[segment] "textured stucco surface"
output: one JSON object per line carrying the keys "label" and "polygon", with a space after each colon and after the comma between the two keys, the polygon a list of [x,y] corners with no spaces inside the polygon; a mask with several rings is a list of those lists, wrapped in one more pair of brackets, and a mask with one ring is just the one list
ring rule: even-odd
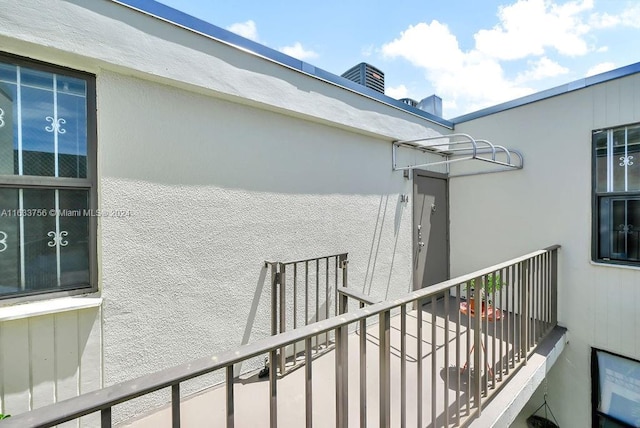
{"label": "textured stucco surface", "polygon": [[[494,143],[521,149],[526,155],[526,167],[522,171],[451,180],[451,197],[452,275],[457,275],[553,244],[560,244],[559,297],[559,323],[568,329],[569,344],[548,376],[549,402],[561,426],[590,426],[590,347],[596,347],[634,358],[640,358],[640,289],[638,285],[640,270],[631,268],[595,265],[591,263],[591,136],[593,130],[617,126],[640,121],[640,76],[635,75],[457,125],[456,131],[490,136]],[[524,412],[532,413],[543,400],[538,392]]]}
{"label": "textured stucco surface", "polygon": [[[120,75],[104,72],[98,76],[100,123],[100,206],[105,210],[128,210],[131,217],[101,219],[101,270],[104,305],[105,381],[109,384],[239,345],[246,331],[251,331],[251,340],[269,335],[269,288],[264,282],[264,260],[287,260],[350,252],[350,286],[382,299],[398,295],[411,288],[411,206],[400,202],[401,193],[410,193],[410,183],[399,173],[390,171],[390,143],[357,134]],[[252,303],[259,301],[254,320],[249,317]]]}
{"label": "textured stucco surface", "polygon": [[[230,348],[269,334],[269,287],[265,282],[264,260],[287,260],[349,252],[349,285],[381,300],[401,294],[411,289],[411,205],[400,201],[400,194],[411,194],[411,183],[391,169],[391,141],[449,131],[423,119],[107,1],[25,1],[17,2],[0,1],[0,46],[3,51],[94,73],[97,79],[99,208],[103,211],[124,210],[131,215],[98,219],[99,294],[104,298],[102,346],[104,380],[105,386]],[[158,393],[118,407],[117,420],[133,413],[133,408],[167,402],[167,394]],[[216,377],[184,384],[185,393],[199,389]],[[407,158],[416,158],[413,153],[400,153]]]}

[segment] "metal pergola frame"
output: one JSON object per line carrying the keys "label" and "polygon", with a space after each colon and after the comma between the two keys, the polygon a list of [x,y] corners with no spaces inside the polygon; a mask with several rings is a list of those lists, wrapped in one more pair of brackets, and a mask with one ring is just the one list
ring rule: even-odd
{"label": "metal pergola frame", "polygon": [[[455,175],[449,175],[449,177],[457,177],[501,172],[521,169],[525,166],[522,154],[516,150],[510,150],[501,145],[497,145],[483,139],[474,139],[470,135],[462,133],[455,133],[446,135],[433,136],[410,140],[401,140],[393,142],[392,162],[393,171],[403,171],[417,169],[427,169],[432,166],[441,165],[446,165],[448,174],[450,164],[457,162],[470,161],[479,161],[497,165],[496,169],[478,171]],[[441,156],[444,160],[419,164],[403,166],[397,166],[397,151],[398,147],[405,147]],[[497,155],[504,157],[505,161],[497,160]],[[439,140],[447,140],[440,143]]]}

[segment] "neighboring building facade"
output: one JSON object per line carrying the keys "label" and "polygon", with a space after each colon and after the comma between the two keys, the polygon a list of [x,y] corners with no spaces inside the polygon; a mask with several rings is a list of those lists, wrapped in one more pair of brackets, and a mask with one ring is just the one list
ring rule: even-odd
{"label": "neighboring building facade", "polygon": [[[590,348],[595,347],[640,360],[638,269],[628,240],[623,264],[610,264],[592,245],[594,200],[620,201],[592,191],[593,131],[604,130],[608,141],[622,126],[640,122],[640,75],[636,66],[619,78],[548,97],[450,122],[148,0],[121,2],[104,0],[87,2],[30,0],[0,8],[0,112],[0,210],[53,210],[55,215],[0,217],[0,298],[0,412],[18,413],[270,335],[270,293],[264,260],[287,260],[349,252],[349,285],[382,300],[413,290],[415,249],[413,215],[413,178],[391,168],[392,141],[463,132],[523,151],[527,160],[523,171],[448,180],[450,273],[454,276],[552,244],[562,244],[558,316],[572,339],[548,385],[550,402],[562,425],[585,426],[590,422]],[[604,193],[621,183],[604,166]],[[401,154],[415,163],[432,161],[432,156],[405,151]],[[167,397],[154,394],[139,400],[143,405],[158,405]],[[93,216],[62,215],[63,210],[93,210]],[[202,389],[208,379],[189,385],[186,392]],[[130,406],[122,406],[120,418],[134,413]],[[635,213],[633,199],[623,210]],[[631,171],[626,186],[636,178]]]}

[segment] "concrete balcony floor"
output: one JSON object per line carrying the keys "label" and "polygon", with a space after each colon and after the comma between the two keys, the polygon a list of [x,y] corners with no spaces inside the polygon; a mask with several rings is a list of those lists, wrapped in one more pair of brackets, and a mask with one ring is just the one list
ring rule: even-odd
{"label": "concrete balcony floor", "polygon": [[[489,323],[487,336],[483,335],[489,362],[498,379],[503,378],[494,389],[485,362],[480,372],[473,367],[461,374],[461,368],[469,360],[469,366],[473,366],[473,354],[469,357],[466,334],[474,332],[467,329],[467,318],[463,315],[460,324],[459,341],[456,341],[458,313],[455,297],[449,299],[449,322],[445,321],[443,300],[438,301],[434,309],[431,303],[422,307],[422,426],[443,427],[449,425],[472,423],[483,427],[514,420],[535,389],[531,382],[539,384],[561,351],[566,341],[564,329],[555,329],[541,344],[527,365],[518,370],[500,370],[500,348],[504,357],[513,354],[513,349],[499,334],[493,335],[493,323]],[[255,372],[237,378],[234,388],[235,427],[269,427],[269,378],[259,379]],[[314,359],[312,379],[313,427],[336,427],[335,352],[331,350]],[[225,427],[225,388],[221,385],[182,400],[181,421],[183,427]],[[304,367],[300,367],[279,378],[277,384],[278,410],[278,427],[305,427]],[[417,310],[406,313],[406,426],[418,426]],[[379,427],[379,326],[375,323],[366,329],[367,347],[366,351],[367,363],[366,385],[367,405],[367,427]],[[348,412],[349,426],[360,426],[360,353],[359,348],[360,332],[356,331],[348,336]],[[401,354],[400,315],[391,318],[391,426],[400,426],[401,414]],[[171,410],[168,406],[119,426],[132,428],[159,428],[171,426]],[[483,412],[483,419],[470,420],[468,407],[473,415],[476,398],[471,390],[477,372],[482,376],[481,382],[487,382],[487,394],[492,400]],[[517,322],[518,315],[507,314],[502,322],[504,330],[508,319]],[[449,351],[445,360],[445,329],[448,329]],[[500,386],[504,386],[506,400],[496,399]],[[445,401],[449,407],[448,416],[445,415]],[[437,344],[433,353],[434,336]],[[435,337],[433,321],[435,317]]]}

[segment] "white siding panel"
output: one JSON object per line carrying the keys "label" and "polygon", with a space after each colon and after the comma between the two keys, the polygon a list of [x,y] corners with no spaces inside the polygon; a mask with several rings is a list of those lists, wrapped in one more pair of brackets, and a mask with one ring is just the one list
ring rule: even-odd
{"label": "white siding panel", "polygon": [[[101,336],[100,313],[100,309],[86,309],[78,312],[78,340],[80,359],[80,393],[83,394],[100,388],[102,384],[102,352],[100,344],[102,339]],[[100,417],[98,413],[81,418],[81,427],[96,426],[100,426]]]}
{"label": "white siding panel", "polygon": [[[88,392],[102,387],[102,346],[100,308],[92,308],[47,315],[42,315],[4,322],[0,322],[0,412],[14,415],[51,404],[58,401],[77,396],[79,392]],[[94,414],[83,418],[82,427],[99,426],[99,422]],[[61,426],[78,426],[78,422],[72,422]]]}
{"label": "white siding panel", "polygon": [[[56,396],[58,402],[78,395],[79,391],[79,364],[78,339],[78,317],[77,312],[68,312],[55,315],[55,339],[56,343],[55,350],[56,383]],[[73,427],[78,426],[77,420],[59,426],[66,427]]]}
{"label": "white siding panel", "polygon": [[4,385],[3,408],[6,413],[13,414],[21,413],[29,410],[30,404],[29,354],[28,323],[26,320],[17,320],[4,323],[2,326],[2,333],[0,347],[3,351],[2,368],[3,383]]}
{"label": "white siding panel", "polygon": [[29,325],[29,335],[31,343],[31,353],[30,360],[32,375],[32,408],[37,408],[55,402],[55,367],[54,348],[55,344],[54,335],[54,320],[52,316],[41,316],[28,319]]}

